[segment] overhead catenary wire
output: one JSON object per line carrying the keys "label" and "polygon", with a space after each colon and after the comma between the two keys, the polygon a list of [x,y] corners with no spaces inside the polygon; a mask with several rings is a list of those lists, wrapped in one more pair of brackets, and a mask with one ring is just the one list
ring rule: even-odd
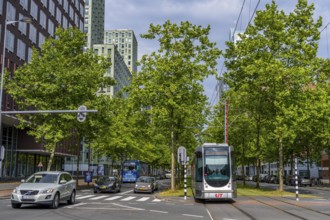
{"label": "overhead catenary wire", "polygon": [[249,26],[255,14],[260,2],[260,0],[258,0],[258,2],[251,17],[250,18],[249,22],[246,28],[246,30]]}
{"label": "overhead catenary wire", "polygon": [[239,20],[241,16],[245,3],[245,0],[244,0],[242,6],[237,20],[235,26],[233,33],[234,34],[237,28],[237,26],[239,22]]}

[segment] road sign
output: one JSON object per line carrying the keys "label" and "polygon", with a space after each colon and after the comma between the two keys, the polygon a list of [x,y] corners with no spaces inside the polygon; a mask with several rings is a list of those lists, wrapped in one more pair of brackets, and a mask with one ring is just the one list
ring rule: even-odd
{"label": "road sign", "polygon": [[38,168],[42,168],[43,166],[42,162],[40,161],[38,165]]}
{"label": "road sign", "polygon": [[[82,122],[86,120],[86,112],[78,112],[77,115],[77,120],[80,122]],[[79,111],[86,111],[87,109],[87,107],[83,105],[79,107],[78,110]]]}
{"label": "road sign", "polygon": [[185,164],[187,160],[185,159],[187,159],[186,154],[186,148],[182,146],[180,146],[177,151],[178,163],[183,164]]}

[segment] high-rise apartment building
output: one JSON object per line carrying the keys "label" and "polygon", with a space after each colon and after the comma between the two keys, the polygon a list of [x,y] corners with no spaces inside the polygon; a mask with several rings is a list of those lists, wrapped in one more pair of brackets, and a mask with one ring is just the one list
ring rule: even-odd
{"label": "high-rise apartment building", "polygon": [[[0,0],[0,17],[1,29],[0,38],[1,36],[0,46],[1,56],[2,64],[6,70],[15,75],[15,70],[31,59],[32,51],[33,47],[38,48],[42,45],[47,37],[55,37],[55,28],[60,27],[66,28],[71,27],[77,27],[83,32],[84,12],[84,0]],[[46,166],[49,159],[49,154],[42,144],[35,142],[34,138],[28,135],[26,130],[19,130],[14,126],[18,124],[18,119],[10,115],[2,114],[2,121],[1,125],[2,135],[2,144],[5,149],[5,156],[2,167],[0,167],[0,177],[20,177],[29,175],[39,169],[37,164]],[[54,166],[52,169],[62,169],[63,155],[68,155],[68,146],[72,146],[74,140],[66,142],[57,147]],[[1,107],[2,111],[9,111],[18,110],[11,97],[4,92]],[[32,19],[31,23],[20,22],[24,17],[28,17]],[[4,41],[6,33],[6,43]]]}
{"label": "high-rise apartment building", "polygon": [[138,44],[134,33],[133,30],[125,29],[119,29],[115,30],[106,30],[104,33],[104,43],[107,44],[114,44],[116,45],[119,52],[123,58],[127,66],[130,70],[132,72],[137,72],[137,64]]}
{"label": "high-rise apartment building", "polygon": [[106,87],[100,89],[99,93],[102,94],[101,93],[109,95],[112,97],[117,96],[120,91],[124,93],[121,94],[123,98],[125,98],[129,95],[121,89],[125,87],[130,85],[131,81],[131,74],[121,55],[120,54],[117,49],[117,46],[113,44],[100,44],[98,45],[93,45],[93,49],[94,53],[100,56],[103,56],[108,58],[111,64],[111,66],[105,74],[105,77],[110,77],[116,80],[116,86],[104,86]]}
{"label": "high-rise apartment building", "polygon": [[92,49],[93,45],[96,44],[103,44],[104,40],[104,18],[105,4],[105,0],[84,0],[85,2],[84,29],[84,33],[88,34],[87,35],[87,47],[91,49]]}

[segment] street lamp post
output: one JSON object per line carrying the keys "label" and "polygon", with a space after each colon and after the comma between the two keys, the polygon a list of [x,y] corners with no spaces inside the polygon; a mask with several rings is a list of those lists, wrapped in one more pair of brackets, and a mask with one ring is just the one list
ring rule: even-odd
{"label": "street lamp post", "polygon": [[[3,42],[2,61],[1,77],[0,96],[0,148],[1,148],[3,140],[2,141],[3,134],[2,127],[2,103],[3,93],[4,77],[5,59],[6,40],[7,25],[13,24],[15,23],[22,22],[31,23],[32,21],[32,19],[27,17],[23,17],[25,18],[19,20],[13,21],[8,21],[6,20],[5,24]],[[0,162],[0,177],[2,177],[2,165]]]}

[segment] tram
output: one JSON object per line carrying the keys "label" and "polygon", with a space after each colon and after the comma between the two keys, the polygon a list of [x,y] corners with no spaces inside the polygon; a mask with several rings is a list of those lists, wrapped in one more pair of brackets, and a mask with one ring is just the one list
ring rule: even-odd
{"label": "tram", "polygon": [[196,148],[193,159],[191,172],[192,182],[191,186],[194,197],[197,200],[232,200],[237,197],[237,189],[235,176],[236,172],[233,147],[226,144],[209,143],[205,143],[201,146]]}

